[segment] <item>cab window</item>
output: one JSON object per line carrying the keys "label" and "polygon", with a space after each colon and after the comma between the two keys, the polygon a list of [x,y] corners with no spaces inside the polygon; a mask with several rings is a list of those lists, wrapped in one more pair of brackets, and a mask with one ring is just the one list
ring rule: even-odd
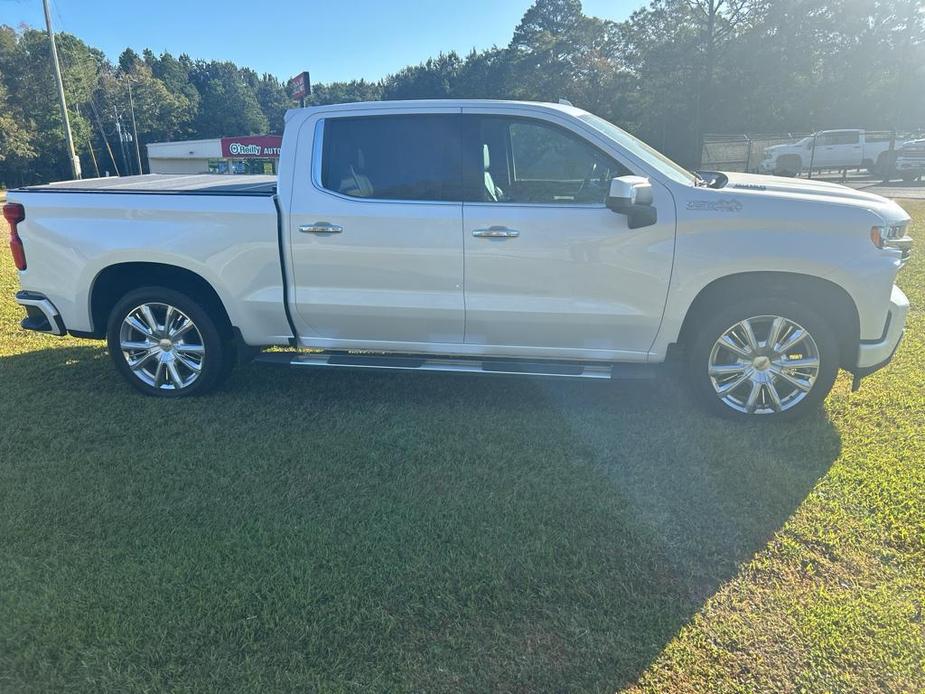
{"label": "cab window", "polygon": [[497,116],[466,116],[464,127],[464,163],[467,201],[515,204],[584,204],[603,203],[609,191],[610,181],[615,177],[629,174],[628,170],[589,142],[565,129],[550,123],[533,119]]}
{"label": "cab window", "polygon": [[816,146],[846,145],[853,145],[859,143],[859,133],[856,131],[836,131],[820,134],[816,139]]}

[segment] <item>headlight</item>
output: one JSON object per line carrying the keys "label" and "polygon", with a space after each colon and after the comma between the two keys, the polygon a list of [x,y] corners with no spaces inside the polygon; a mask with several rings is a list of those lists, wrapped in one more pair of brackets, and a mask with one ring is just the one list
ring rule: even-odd
{"label": "headlight", "polygon": [[894,248],[907,251],[911,244],[911,239],[907,239],[906,232],[908,221],[896,224],[871,227],[870,238],[874,245],[878,248]]}

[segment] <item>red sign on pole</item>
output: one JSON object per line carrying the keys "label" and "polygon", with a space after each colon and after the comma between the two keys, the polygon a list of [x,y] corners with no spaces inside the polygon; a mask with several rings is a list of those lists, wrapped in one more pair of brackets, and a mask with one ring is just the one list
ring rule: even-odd
{"label": "red sign on pole", "polygon": [[299,100],[303,99],[309,95],[311,91],[311,85],[309,71],[304,71],[293,78],[288,82],[292,100]]}
{"label": "red sign on pole", "polygon": [[226,137],[221,139],[222,158],[279,158],[282,140],[282,136],[267,135],[261,136]]}

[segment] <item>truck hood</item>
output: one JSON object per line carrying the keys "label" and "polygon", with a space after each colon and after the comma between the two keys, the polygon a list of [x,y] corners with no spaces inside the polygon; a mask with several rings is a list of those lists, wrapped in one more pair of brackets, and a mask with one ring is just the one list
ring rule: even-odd
{"label": "truck hood", "polygon": [[794,151],[798,149],[795,144],[779,144],[764,148],[764,153],[768,156],[773,156],[785,152],[790,152]]}
{"label": "truck hood", "polygon": [[890,222],[908,219],[908,215],[895,202],[878,195],[835,183],[795,178],[749,174],[734,172],[723,172],[729,179],[723,189],[738,192],[753,191],[759,195],[786,198],[818,198],[820,202],[838,203],[874,211]]}

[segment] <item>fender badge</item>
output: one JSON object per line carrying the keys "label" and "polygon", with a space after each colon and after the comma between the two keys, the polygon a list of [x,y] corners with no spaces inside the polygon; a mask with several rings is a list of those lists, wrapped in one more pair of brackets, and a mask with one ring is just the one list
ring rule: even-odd
{"label": "fender badge", "polygon": [[732,185],[733,188],[742,189],[762,191],[766,191],[766,186],[759,184],[749,184],[740,183]]}
{"label": "fender badge", "polygon": [[713,201],[701,200],[696,200],[687,202],[687,210],[694,211],[709,211],[732,212],[737,212],[741,211],[743,206],[739,200],[717,200]]}

